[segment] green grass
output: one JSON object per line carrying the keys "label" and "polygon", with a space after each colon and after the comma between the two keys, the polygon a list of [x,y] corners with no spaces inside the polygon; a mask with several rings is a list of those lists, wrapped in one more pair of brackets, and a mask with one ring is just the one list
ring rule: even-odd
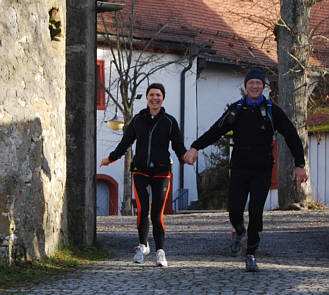
{"label": "green grass", "polygon": [[311,126],[308,128],[308,132],[311,133],[328,133],[329,131],[329,121],[327,121],[319,125],[315,126]]}
{"label": "green grass", "polygon": [[115,257],[114,255],[106,251],[96,244],[95,246],[91,246],[75,247],[71,246],[62,248],[56,251],[56,252],[53,256],[44,258],[39,261],[29,262],[24,262],[10,266],[4,265],[0,265],[0,294],[3,288],[11,287],[26,281],[31,281],[37,283],[48,276],[62,274],[68,271],[71,271],[84,264],[99,260],[104,260]]}
{"label": "green grass", "polygon": [[323,113],[329,113],[329,106],[325,106],[321,105],[319,106],[315,106],[309,109],[308,108],[308,113],[312,114]]}
{"label": "green grass", "polygon": [[[322,124],[310,125],[308,127],[308,132],[311,133],[328,133],[329,131],[329,120],[327,120],[321,123]],[[322,104],[320,100],[321,105],[314,104],[312,107],[308,109],[308,114],[313,115],[329,114],[329,106],[325,105]]]}

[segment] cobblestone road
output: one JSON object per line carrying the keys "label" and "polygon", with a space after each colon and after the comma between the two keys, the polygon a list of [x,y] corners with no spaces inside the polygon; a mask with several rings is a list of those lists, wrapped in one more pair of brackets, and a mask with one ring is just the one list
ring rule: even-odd
{"label": "cobblestone road", "polygon": [[132,260],[137,240],[136,217],[98,217],[98,240],[109,250],[116,254],[115,258],[84,267],[70,274],[53,278],[47,283],[36,285],[27,284],[18,288],[9,290],[0,294],[156,294],[281,294],[329,294],[329,211],[291,212],[272,211],[264,214],[264,231],[257,257],[257,261],[261,271],[257,273],[245,273],[243,257],[232,258],[228,254],[231,228],[226,212],[185,214],[165,216],[166,231],[166,252],[169,266],[165,268],[155,267],[154,241],[150,239],[151,252],[143,265],[134,264]]}

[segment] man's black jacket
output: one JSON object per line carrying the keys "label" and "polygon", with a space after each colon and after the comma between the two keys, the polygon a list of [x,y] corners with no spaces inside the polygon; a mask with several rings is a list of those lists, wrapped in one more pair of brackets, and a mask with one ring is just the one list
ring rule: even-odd
{"label": "man's black jacket", "polygon": [[119,159],[126,151],[131,144],[136,140],[136,149],[131,168],[134,170],[146,170],[150,168],[156,169],[160,171],[166,170],[170,170],[171,165],[170,154],[168,150],[170,140],[172,143],[172,147],[180,161],[183,154],[184,155],[186,151],[180,131],[176,119],[172,116],[166,113],[164,108],[161,108],[160,112],[156,117],[152,118],[148,108],[144,109],[132,119],[131,123],[127,127],[121,141],[113,152],[109,154],[109,159],[112,161]]}
{"label": "man's black jacket", "polygon": [[[270,168],[273,164],[272,146],[273,138],[273,130],[268,113],[265,117],[261,115],[260,106],[247,106],[245,98],[242,107],[238,109],[238,101],[232,104],[216,122],[200,137],[192,143],[191,147],[200,150],[212,144],[229,131],[233,130],[233,140],[234,144],[231,159],[231,168]],[[273,102],[272,107],[272,114],[274,129],[282,134],[295,160],[295,166],[300,166],[305,164],[304,159],[304,152],[302,143],[297,133],[296,129],[281,108]],[[236,117],[232,121],[232,110],[236,112]],[[266,99],[261,103],[265,104],[265,109],[267,113]]]}

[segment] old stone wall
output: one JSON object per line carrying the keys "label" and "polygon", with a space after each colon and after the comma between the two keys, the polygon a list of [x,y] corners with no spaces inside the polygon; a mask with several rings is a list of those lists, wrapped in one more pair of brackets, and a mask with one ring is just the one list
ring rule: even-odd
{"label": "old stone wall", "polygon": [[0,262],[8,263],[18,259],[34,259],[53,252],[59,244],[67,242],[67,225],[65,187],[66,171],[65,84],[65,58],[66,0],[0,0],[0,175]]}

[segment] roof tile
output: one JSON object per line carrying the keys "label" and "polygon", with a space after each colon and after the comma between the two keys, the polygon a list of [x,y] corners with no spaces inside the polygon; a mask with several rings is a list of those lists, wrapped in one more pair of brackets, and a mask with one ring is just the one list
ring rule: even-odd
{"label": "roof tile", "polygon": [[[273,28],[278,18],[279,12],[278,0],[203,0],[138,0],[135,8],[136,22],[136,37],[146,38],[155,33],[161,25],[167,24],[166,28],[160,36],[160,40],[183,42],[191,42],[201,45],[211,45],[212,49],[216,50],[215,58],[231,61],[239,60],[244,63],[259,64],[274,66],[277,62],[277,45],[274,39]],[[323,0],[312,6],[310,25],[312,34],[313,50],[310,62],[316,66],[329,66],[329,47],[319,35],[329,36],[329,0]],[[114,2],[128,4],[123,10],[129,11],[129,0],[115,0]],[[108,13],[105,21],[111,22],[112,13]],[[98,31],[103,29],[98,19]],[[272,3],[276,1],[277,5]]]}

